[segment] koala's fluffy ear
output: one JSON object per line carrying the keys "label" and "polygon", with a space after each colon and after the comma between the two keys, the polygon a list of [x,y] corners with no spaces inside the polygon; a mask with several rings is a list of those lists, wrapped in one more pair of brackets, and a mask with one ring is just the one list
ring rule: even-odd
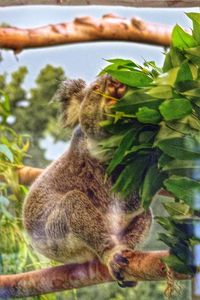
{"label": "koala's fluffy ear", "polygon": [[86,85],[85,81],[84,81],[80,79],[75,80],[67,79],[61,83],[53,99],[53,101],[55,100],[60,102],[61,104],[61,110],[63,125],[66,127],[74,127],[78,124],[79,120],[79,114],[81,102],[83,101],[85,93],[85,89]]}

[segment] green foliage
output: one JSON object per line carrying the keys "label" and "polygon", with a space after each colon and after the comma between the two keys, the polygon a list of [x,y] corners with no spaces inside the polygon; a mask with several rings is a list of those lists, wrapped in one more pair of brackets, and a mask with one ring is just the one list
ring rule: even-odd
{"label": "green foliage", "polygon": [[171,250],[172,256],[164,261],[170,266],[181,273],[191,273],[195,271],[192,265],[192,246],[196,240],[192,235],[194,223],[191,218],[195,218],[199,212],[200,190],[200,175],[199,170],[200,150],[200,28],[200,13],[189,13],[188,17],[193,21],[193,29],[192,34],[185,32],[179,25],[175,26],[172,35],[172,46],[166,56],[162,71],[152,63],[145,62],[144,66],[140,66],[136,63],[129,60],[115,59],[100,73],[107,73],[128,86],[128,92],[113,106],[110,116],[113,121],[106,128],[116,136],[119,128],[124,129],[123,136],[119,145],[109,149],[110,153],[107,170],[110,175],[119,165],[121,171],[112,190],[126,196],[136,189],[140,193],[141,203],[146,210],[149,206],[153,198],[160,189],[164,188],[170,192],[174,201],[165,201],[164,206],[168,214],[168,217],[157,217],[158,222],[167,232],[159,234],[159,239],[165,243]]}
{"label": "green foliage", "polygon": [[[1,95],[1,116],[3,116],[0,122],[0,184],[0,238],[1,242],[0,247],[0,272],[6,274],[6,273],[21,272],[26,269],[27,262],[35,264],[38,260],[34,254],[28,251],[28,246],[26,242],[22,228],[21,215],[21,207],[22,201],[27,192],[27,188],[18,182],[18,177],[16,173],[16,168],[22,166],[22,160],[27,156],[27,152],[29,145],[29,141],[27,136],[17,135],[15,131],[6,126],[7,119],[10,113],[10,104],[6,93],[2,92]],[[4,179],[2,182],[1,178]]]}

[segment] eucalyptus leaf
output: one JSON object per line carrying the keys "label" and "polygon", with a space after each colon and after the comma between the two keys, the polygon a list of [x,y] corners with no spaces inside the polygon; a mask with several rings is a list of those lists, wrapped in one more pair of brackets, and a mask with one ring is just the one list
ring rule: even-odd
{"label": "eucalyptus leaf", "polygon": [[146,209],[149,207],[153,198],[158,191],[163,185],[163,182],[165,178],[166,180],[166,175],[160,172],[157,166],[157,164],[154,164],[147,170],[142,187],[141,194],[142,206]]}
{"label": "eucalyptus leaf", "polygon": [[159,158],[158,161],[158,167],[161,168],[163,169],[161,170],[166,170],[163,168],[173,160],[173,158],[163,153],[162,154]]}
{"label": "eucalyptus leaf", "polygon": [[177,255],[175,256],[178,257],[181,261],[185,262],[186,265],[192,265],[192,256],[193,258],[192,252],[188,246],[188,245],[178,241],[178,242],[175,247],[174,246],[171,250],[171,254]]}
{"label": "eucalyptus leaf", "polygon": [[133,143],[135,139],[135,135],[137,132],[138,131],[134,129],[134,128],[127,132],[127,133],[123,138],[120,143],[118,148],[117,148],[109,165],[107,169],[107,173],[110,175],[113,172],[117,165],[119,165],[123,159],[124,156],[127,150],[129,150]]}
{"label": "eucalyptus leaf", "polygon": [[181,82],[189,81],[193,80],[193,76],[189,65],[188,62],[185,62],[181,64],[177,74],[176,81],[176,83]]}
{"label": "eucalyptus leaf", "polygon": [[[159,142],[167,139],[179,138],[183,137],[183,133],[178,130],[176,130],[176,123],[175,126],[174,124],[175,128],[172,126],[171,125],[172,122],[169,122],[163,121],[158,125],[160,125],[160,129],[157,134],[155,138],[154,144],[155,148]],[[174,120],[173,123],[175,122]],[[170,123],[169,125],[167,124]]]}
{"label": "eucalyptus leaf", "polygon": [[147,124],[158,124],[161,120],[161,116],[159,112],[157,110],[146,107],[141,107],[136,114],[136,117],[139,122]]}
{"label": "eucalyptus leaf", "polygon": [[184,262],[178,258],[178,257],[174,255],[170,255],[169,257],[166,257],[162,259],[169,267],[176,271],[176,272],[190,275],[194,274],[194,270]]}
{"label": "eucalyptus leaf", "polygon": [[172,63],[170,52],[168,52],[165,54],[165,58],[162,70],[163,70],[164,74],[165,73],[171,69],[173,68],[173,61]]}
{"label": "eucalyptus leaf", "polygon": [[134,68],[139,66],[133,62],[134,61],[122,59],[118,58],[119,59],[112,59],[106,60],[111,63],[111,64],[104,68],[98,75],[102,75],[108,73],[109,71],[116,70],[120,69],[120,67],[130,68],[134,69]]}
{"label": "eucalyptus leaf", "polygon": [[186,204],[178,202],[167,202],[163,203],[163,204],[168,213],[172,216],[176,216],[183,215],[185,216],[189,214],[190,210],[190,206]]}
{"label": "eucalyptus leaf", "polygon": [[147,93],[149,95],[155,98],[163,99],[167,99],[172,98],[173,95],[171,86],[167,85],[163,85],[155,87],[154,87],[150,89]]}
{"label": "eucalyptus leaf", "polygon": [[[173,87],[175,82],[176,82],[177,75],[179,71],[179,67],[176,67],[169,70],[165,73],[162,74],[155,79],[154,78],[153,84],[159,85],[157,86],[158,91],[159,90],[158,88],[162,88],[162,89],[167,96],[163,97],[164,98],[170,98],[172,97],[171,92],[172,94],[172,91],[170,87]],[[168,93],[170,93],[170,96],[168,96]],[[162,93],[161,96],[162,98]],[[165,87],[162,87],[163,86]]]}
{"label": "eucalyptus leaf", "polygon": [[185,49],[197,46],[197,42],[196,41],[193,37],[193,36],[186,32],[178,25],[176,25],[173,30],[172,35],[172,43],[173,47],[176,47],[182,50],[183,49]]}
{"label": "eucalyptus leaf", "polygon": [[196,137],[186,136],[178,138],[169,138],[161,140],[156,143],[156,146],[166,154],[174,158],[179,159],[187,160],[194,159],[200,159],[200,139]]}
{"label": "eucalyptus leaf", "polygon": [[174,159],[167,162],[166,163],[162,169],[163,170],[165,171],[177,169],[193,169],[195,173],[195,170],[199,170],[200,166],[200,159],[192,160],[184,160]]}
{"label": "eucalyptus leaf", "polygon": [[14,160],[13,154],[10,149],[9,149],[7,145],[4,144],[0,144],[0,153],[4,154],[10,162],[13,162]]}
{"label": "eucalyptus leaf", "polygon": [[118,66],[125,66],[129,65],[127,66],[132,66],[133,68],[138,67],[138,64],[137,64],[131,60],[124,59],[118,58],[116,59],[109,59],[105,61],[107,61]]}
{"label": "eucalyptus leaf", "polygon": [[187,80],[185,81],[181,82],[183,81],[176,82],[175,86],[178,91],[178,92],[182,93],[188,91],[188,90],[192,90],[198,88],[200,88],[200,81],[198,80]]}
{"label": "eucalyptus leaf", "polygon": [[138,189],[142,181],[144,174],[146,167],[147,169],[148,163],[148,156],[138,156],[135,160],[128,164],[121,173],[118,178],[112,189],[112,191],[116,192],[120,192],[123,196],[131,195],[129,194],[134,190]]}
{"label": "eucalyptus leaf", "polygon": [[131,157],[130,154],[132,154],[141,150],[150,150],[152,149],[152,145],[153,144],[149,143],[144,144],[146,143],[142,144],[141,144],[133,146],[130,150],[126,151],[126,159],[128,155],[130,157]]}
{"label": "eucalyptus leaf", "polygon": [[199,209],[200,207],[199,202],[200,204],[200,184],[199,182],[186,177],[182,177],[174,175],[164,181],[164,184],[168,191],[172,193],[177,197],[182,200],[193,209]]}
{"label": "eucalyptus leaf", "polygon": [[173,226],[169,218],[167,217],[160,216],[156,216],[155,219],[160,226],[161,226],[166,230],[170,232],[171,232],[171,231],[173,227]]}
{"label": "eucalyptus leaf", "polygon": [[191,48],[189,48],[185,49],[185,52],[192,55],[193,56],[195,56],[200,57],[200,46],[194,47],[196,46],[191,46]]}
{"label": "eucalyptus leaf", "polygon": [[200,123],[198,119],[194,118],[193,114],[188,116],[180,120],[170,121],[166,122],[166,123],[168,127],[169,128],[180,133],[184,135],[192,135],[198,137],[200,133]]}
{"label": "eucalyptus leaf", "polygon": [[173,100],[167,100],[162,103],[159,107],[160,112],[166,121],[168,121],[180,119],[192,113],[192,107],[191,102],[184,98],[177,98],[179,99],[174,98]]}
{"label": "eucalyptus leaf", "polygon": [[181,66],[181,65],[185,59],[185,57],[183,53],[180,49],[176,48],[171,48],[169,54],[171,58],[172,65],[170,69],[174,69],[173,68]]}
{"label": "eucalyptus leaf", "polygon": [[113,110],[116,111],[121,111],[127,113],[133,113],[133,114],[137,112],[139,108],[144,107],[142,106],[154,109],[159,107],[163,100],[154,98],[149,95],[145,93],[141,93],[141,91],[129,91],[122,99],[118,101]]}
{"label": "eucalyptus leaf", "polygon": [[196,88],[194,89],[188,90],[183,92],[182,95],[191,97],[195,97],[199,98],[200,92],[200,88]]}
{"label": "eucalyptus leaf", "polygon": [[114,78],[118,80],[122,83],[132,87],[145,87],[149,85],[152,81],[152,79],[144,73],[136,71],[118,70],[107,70],[107,74],[108,73]]}
{"label": "eucalyptus leaf", "polygon": [[153,138],[154,138],[157,132],[157,130],[142,130],[144,131],[140,132],[138,139],[139,143],[142,144],[146,143],[153,142]]}
{"label": "eucalyptus leaf", "polygon": [[200,17],[199,13],[190,12],[185,14],[193,21],[193,35],[198,44],[200,44]]}

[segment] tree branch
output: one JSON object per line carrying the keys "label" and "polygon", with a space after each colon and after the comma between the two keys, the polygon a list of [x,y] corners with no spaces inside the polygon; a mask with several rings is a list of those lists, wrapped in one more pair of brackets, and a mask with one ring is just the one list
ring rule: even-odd
{"label": "tree branch", "polygon": [[19,178],[20,183],[25,185],[29,185],[33,183],[32,182],[43,172],[43,169],[30,167],[28,166],[26,166],[17,170]]}
{"label": "tree branch", "polygon": [[94,4],[103,5],[121,5],[125,6],[142,7],[192,7],[199,6],[199,0],[75,0],[77,1],[71,0],[33,0],[35,1],[29,0],[0,0],[0,6],[27,5],[36,5],[43,4],[50,5],[54,4],[54,5],[58,4],[67,5],[96,5]]}
{"label": "tree branch", "polygon": [[[108,272],[108,269],[97,260],[92,261],[81,264],[72,264],[59,266],[46,269],[13,275],[0,275],[0,298],[21,297],[35,296],[52,292],[61,291],[93,285],[113,281]],[[126,271],[129,280],[139,281],[148,280],[146,281],[155,280],[161,280],[166,279],[166,273],[165,266],[162,262],[161,259],[169,255],[168,251],[156,251],[154,252],[133,252],[132,256],[129,259],[129,266]],[[181,280],[191,278],[184,275],[175,273],[175,278]]]}
{"label": "tree branch", "polygon": [[14,27],[0,27],[0,47],[2,48],[11,49],[15,51],[20,51],[24,49],[42,47],[72,43],[94,41],[117,40],[130,41],[163,46],[170,46],[172,26],[147,22],[141,20],[136,17],[129,19],[123,18],[112,14],[108,14],[99,19],[95,19],[89,16],[76,18],[71,22],[49,25],[33,29],[22,29]]}
{"label": "tree branch", "polygon": [[[19,179],[19,181],[21,184],[28,185],[32,184],[35,179],[42,173],[44,169],[37,168],[26,166],[19,168],[16,171],[18,175]],[[0,181],[6,181],[6,179],[4,175],[0,175]]]}

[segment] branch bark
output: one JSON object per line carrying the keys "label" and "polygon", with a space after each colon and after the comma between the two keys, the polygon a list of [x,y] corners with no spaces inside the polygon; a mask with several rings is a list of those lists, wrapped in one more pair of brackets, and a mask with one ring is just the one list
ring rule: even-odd
{"label": "branch bark", "polygon": [[123,18],[112,14],[108,14],[99,19],[95,19],[90,16],[75,18],[72,22],[49,25],[33,29],[22,29],[14,27],[0,27],[0,47],[2,48],[11,49],[15,51],[20,51],[24,49],[31,48],[44,47],[65,44],[81,42],[113,40],[133,41],[134,42],[145,43],[163,46],[169,46],[171,41],[171,36],[172,26],[147,22],[141,20],[136,17],[129,19]]}
{"label": "branch bark", "polygon": [[17,170],[19,178],[20,183],[25,185],[29,185],[33,183],[32,182],[43,172],[43,169],[30,167],[28,166],[26,166]]}
{"label": "branch bark", "polygon": [[[108,269],[97,260],[92,261],[81,264],[72,264],[55,267],[24,273],[12,275],[0,275],[0,298],[23,297],[34,296],[54,292],[67,290],[113,281],[113,280],[109,274]],[[165,266],[161,260],[170,254],[166,251],[157,251],[153,252],[133,252],[132,256],[129,259],[129,265],[126,271],[129,279],[136,281],[164,280],[167,276]],[[185,275],[175,273],[175,278],[180,280],[189,279]]]}
{"label": "branch bark", "polygon": [[[21,184],[28,185],[32,184],[35,179],[43,172],[43,169],[31,167],[29,166],[23,166],[25,167],[18,168],[16,171],[18,175],[19,179],[19,181]],[[0,175],[0,181],[6,181],[6,179],[4,175]]]}
{"label": "branch bark", "polygon": [[77,1],[71,0],[18,0],[0,0],[0,6],[4,6],[25,5],[37,5],[41,4],[52,5],[60,4],[65,5],[96,5],[94,4],[101,5],[121,5],[125,6],[142,7],[192,7],[199,6],[199,0],[75,0]]}

